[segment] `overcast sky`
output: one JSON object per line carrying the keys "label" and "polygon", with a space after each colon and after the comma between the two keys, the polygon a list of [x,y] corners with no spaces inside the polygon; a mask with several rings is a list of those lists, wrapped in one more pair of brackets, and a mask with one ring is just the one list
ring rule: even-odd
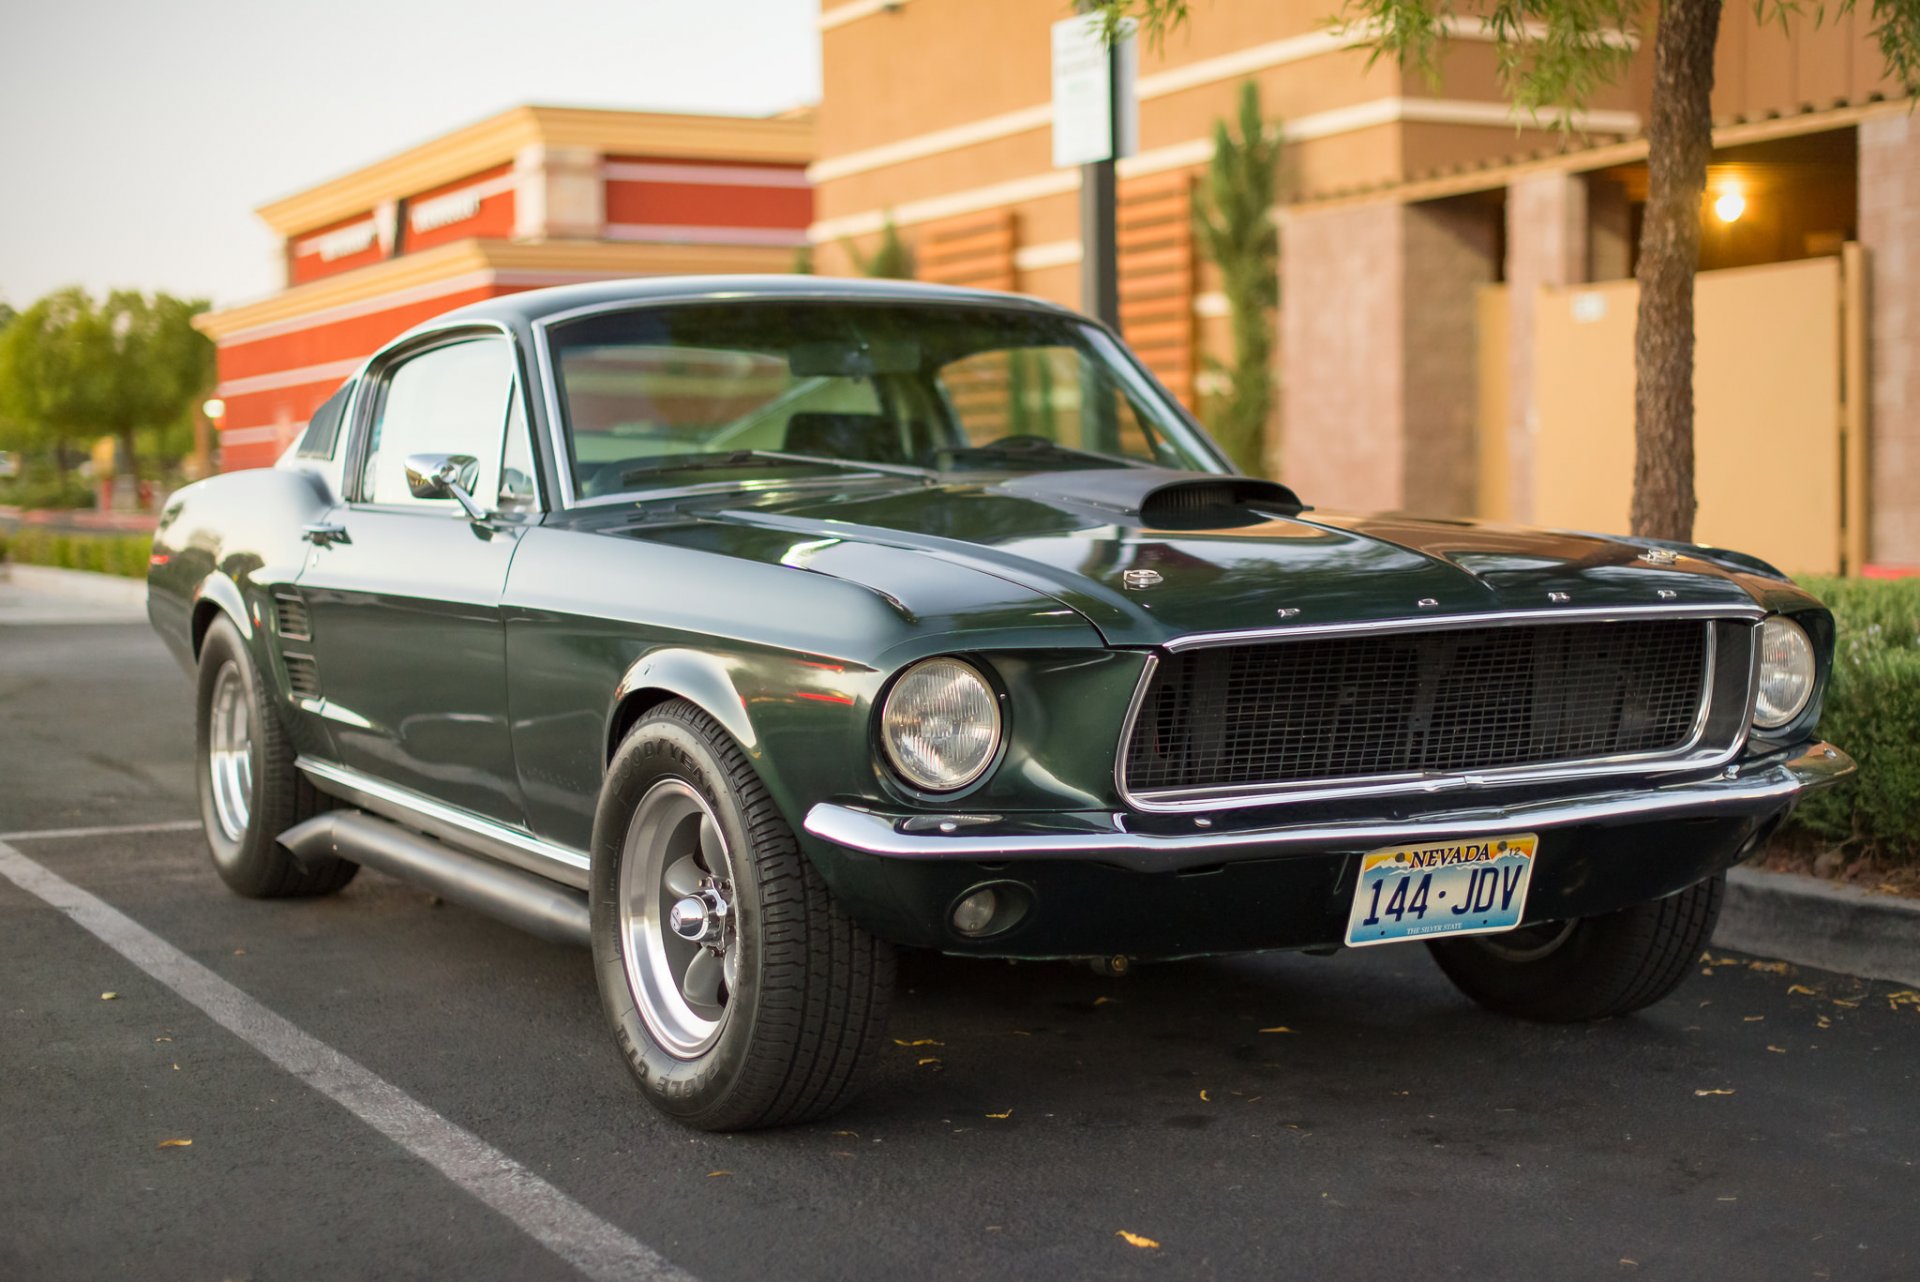
{"label": "overcast sky", "polygon": [[818,98],[817,0],[100,0],[0,0],[0,299],[20,307],[60,285],[160,289],[229,304],[271,294],[279,284],[272,238],[251,212],[254,207],[514,105],[529,103],[765,114]]}

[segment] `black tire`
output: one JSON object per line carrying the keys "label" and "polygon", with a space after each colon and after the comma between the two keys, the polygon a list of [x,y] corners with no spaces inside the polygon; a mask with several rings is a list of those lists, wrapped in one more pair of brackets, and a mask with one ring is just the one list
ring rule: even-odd
{"label": "black tire", "polygon": [[[294,767],[295,750],[269,690],[236,626],[223,615],[212,623],[203,641],[199,663],[196,703],[196,778],[203,826],[216,872],[234,892],[250,898],[308,897],[333,893],[347,884],[358,871],[358,864],[326,855],[301,861],[276,841],[280,833],[327,808],[329,804]],[[244,798],[244,816],[231,804],[216,800],[215,765],[211,749],[216,696],[231,671],[235,698],[244,700],[251,737],[251,767],[246,784],[233,788],[233,795]]]}
{"label": "black tire", "polygon": [[[615,755],[602,789],[592,839],[591,908],[594,960],[603,1006],[628,1068],[651,1103],[688,1126],[719,1132],[800,1123],[828,1115],[852,1100],[884,1041],[895,973],[894,949],[857,927],[833,899],[739,746],[715,720],[690,703],[674,700],[655,709],[635,725]],[[633,942],[646,912],[623,910],[623,867],[635,843],[633,884],[650,886],[662,903],[672,895],[647,870],[668,854],[652,854],[647,833],[686,832],[685,822],[702,823],[698,815],[684,815],[678,828],[646,829],[643,808],[656,809],[655,797],[683,806],[702,803],[725,845],[710,890],[724,895],[731,931],[721,951],[729,953],[718,1014],[706,1043],[673,1049],[644,1012],[629,961],[643,967],[655,954],[645,939]],[[658,998],[650,1002],[656,1024],[662,1017]]]}
{"label": "black tire", "polygon": [[1685,978],[1710,939],[1724,895],[1724,876],[1717,876],[1670,896],[1603,916],[1530,927],[1505,934],[1429,942],[1428,947],[1442,970],[1462,992],[1483,1007],[1500,1013],[1543,1022],[1578,1022],[1623,1015],[1646,1007],[1668,996]]}

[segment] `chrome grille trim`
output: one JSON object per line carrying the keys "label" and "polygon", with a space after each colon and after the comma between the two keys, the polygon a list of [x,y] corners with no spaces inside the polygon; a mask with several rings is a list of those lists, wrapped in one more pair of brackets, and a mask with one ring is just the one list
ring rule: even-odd
{"label": "chrome grille trim", "polygon": [[1167,653],[1214,646],[1260,645],[1285,641],[1507,626],[1693,619],[1706,623],[1706,663],[1692,737],[1681,747],[1650,753],[1627,754],[1493,769],[1262,784],[1133,791],[1127,782],[1127,764],[1136,728],[1163,657],[1157,652],[1147,656],[1121,729],[1114,762],[1115,788],[1124,805],[1144,812],[1179,813],[1384,795],[1464,791],[1506,784],[1538,783],[1597,778],[1620,774],[1715,769],[1734,759],[1746,744],[1759,659],[1757,645],[1751,645],[1738,730],[1726,745],[1702,744],[1708,723],[1714,712],[1719,625],[1755,627],[1767,614],[1761,607],[1685,605],[1618,609],[1604,608],[1535,610],[1372,621],[1368,623],[1189,634],[1164,644]]}

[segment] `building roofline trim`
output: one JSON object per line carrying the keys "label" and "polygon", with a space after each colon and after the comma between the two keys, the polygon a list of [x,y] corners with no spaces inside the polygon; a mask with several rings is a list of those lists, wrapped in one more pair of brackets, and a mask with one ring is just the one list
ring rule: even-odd
{"label": "building roofline trim", "polygon": [[[1282,207],[1290,214],[1386,201],[1412,203],[1502,188],[1520,177],[1547,172],[1584,172],[1645,160],[1648,148],[1646,137],[1638,136],[1554,154],[1517,156],[1461,172],[1420,175],[1397,182],[1367,188],[1313,193]],[[1734,120],[1715,125],[1712,142],[1716,149],[1843,128],[1871,118],[1912,112],[1914,98],[1875,101],[1758,120]]]}
{"label": "building roofline trim", "polygon": [[[873,209],[816,221],[808,231],[814,244],[879,231],[889,216],[899,227],[1078,190],[1079,170],[1046,171],[970,190],[904,202],[889,209]],[[1296,142],[1395,124],[1422,123],[1511,128],[1518,122],[1513,109],[1503,103],[1391,96],[1284,121],[1285,139]],[[1157,148],[1121,159],[1116,166],[1122,178],[1139,177],[1205,163],[1212,157],[1213,138],[1206,136]],[[1631,133],[1639,129],[1639,117],[1629,112],[1590,111],[1574,115],[1574,129],[1597,133]]]}
{"label": "building roofline trim", "polygon": [[[1140,77],[1135,91],[1142,102],[1280,66],[1350,50],[1365,36],[1360,28],[1324,28],[1165,69]],[[1051,125],[1052,107],[1049,101],[885,144],[815,161],[807,171],[815,184],[973,146]],[[1493,27],[1483,18],[1452,15],[1441,21],[1448,38],[1477,42],[1494,41]],[[1532,33],[1539,24],[1529,24]]]}
{"label": "building roofline trim", "polygon": [[733,271],[779,270],[785,266],[786,246],[661,244],[643,242],[563,241],[520,242],[468,239],[320,278],[259,301],[196,316],[194,326],[222,345],[252,341],[377,312],[491,284],[553,284],[621,276],[684,274],[695,264],[710,272],[717,255],[734,259]]}
{"label": "building roofline trim", "polygon": [[523,146],[584,147],[606,154],[803,164],[812,158],[814,128],[812,118],[743,117],[525,105],[508,110],[258,208],[255,212],[277,234],[289,238],[368,210],[383,201],[407,197],[516,159]]}

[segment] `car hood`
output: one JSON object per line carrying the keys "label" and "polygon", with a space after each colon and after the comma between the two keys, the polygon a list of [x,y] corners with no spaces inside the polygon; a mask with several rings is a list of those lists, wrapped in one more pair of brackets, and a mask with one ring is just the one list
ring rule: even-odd
{"label": "car hood", "polygon": [[1651,553],[1645,542],[1473,522],[1301,511],[1282,488],[1176,522],[1153,518],[1153,504],[1089,500],[1099,489],[1082,474],[1052,473],[1007,480],[781,493],[700,506],[701,543],[714,548],[717,525],[738,531],[730,552],[796,563],[795,547],[809,570],[859,580],[882,562],[869,551],[881,547],[914,555],[885,558],[887,582],[870,585],[897,594],[902,568],[934,561],[962,565],[1046,595],[1080,613],[1114,645],[1156,645],[1192,633],[1525,610],[1694,606],[1750,610],[1757,600],[1746,584],[1768,567],[1724,562],[1707,549]]}

